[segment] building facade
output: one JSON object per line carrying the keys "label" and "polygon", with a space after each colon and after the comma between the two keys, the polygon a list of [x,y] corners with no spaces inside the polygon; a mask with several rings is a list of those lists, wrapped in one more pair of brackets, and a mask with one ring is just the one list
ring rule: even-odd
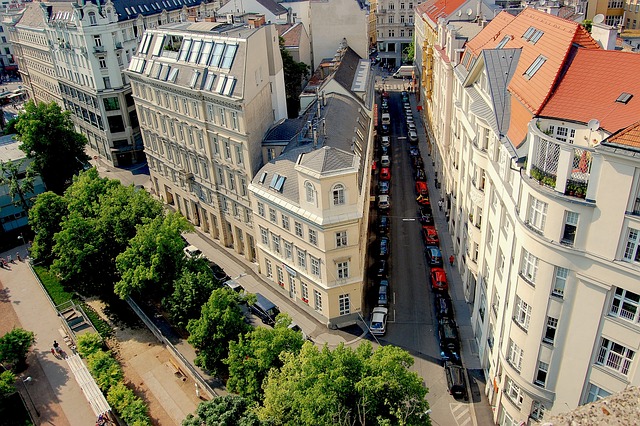
{"label": "building facade", "polygon": [[[557,414],[639,383],[640,376],[635,355],[640,348],[640,328],[638,324],[638,292],[637,217],[639,176],[636,130],[623,130],[637,122],[640,102],[632,102],[640,84],[615,77],[620,73],[640,65],[640,57],[632,53],[602,50],[580,25],[527,8],[516,17],[501,12],[482,32],[467,42],[463,51],[443,67],[452,66],[452,104],[449,131],[438,135],[435,147],[442,161],[441,178],[465,297],[473,305],[472,327],[487,380],[486,390],[498,424],[511,425],[543,421],[546,415]],[[440,84],[434,85],[434,98],[439,99]],[[594,67],[606,71],[593,73]]]}
{"label": "building facade", "polygon": [[140,48],[132,60],[126,75],[130,79],[148,160],[154,193],[166,203],[173,206],[195,225],[226,247],[231,247],[251,261],[256,260],[253,217],[248,188],[250,181],[262,165],[261,139],[264,134],[273,123],[286,118],[284,79],[277,34],[273,24],[249,29],[241,24],[199,22],[169,24],[144,34]]}
{"label": "building facade", "polygon": [[375,35],[369,36],[370,40],[375,39],[374,47],[376,47],[381,64],[396,68],[407,62],[407,55],[405,51],[409,46],[413,40],[414,34],[414,6],[422,2],[415,0],[377,0],[371,3],[372,14],[376,14],[373,20],[375,27]]}

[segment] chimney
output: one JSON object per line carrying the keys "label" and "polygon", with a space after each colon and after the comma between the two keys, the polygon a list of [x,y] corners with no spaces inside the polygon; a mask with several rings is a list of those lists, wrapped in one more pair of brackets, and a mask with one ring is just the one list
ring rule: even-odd
{"label": "chimney", "polygon": [[318,135],[317,128],[315,125],[312,130],[313,132],[313,144],[314,148],[316,148],[318,144]]}
{"label": "chimney", "polygon": [[606,25],[602,23],[595,23],[595,21],[592,25],[591,35],[596,42],[605,50],[615,50],[617,34],[617,28]]}

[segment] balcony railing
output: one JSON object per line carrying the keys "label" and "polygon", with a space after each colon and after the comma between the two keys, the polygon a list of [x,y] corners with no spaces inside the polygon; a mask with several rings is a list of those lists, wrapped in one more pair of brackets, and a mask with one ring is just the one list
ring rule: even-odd
{"label": "balcony railing", "polygon": [[636,322],[640,319],[638,317],[637,312],[635,312],[629,311],[625,309],[615,305],[611,305],[610,315],[618,317],[632,322]]}
{"label": "balcony railing", "polygon": [[640,216],[640,197],[637,197],[635,201],[633,206],[633,210],[629,213],[636,216]]}
{"label": "balcony railing", "polygon": [[600,351],[597,362],[601,365],[603,365],[612,369],[619,372],[624,375],[627,375],[631,362],[631,360],[621,355],[614,352],[610,351],[606,348],[601,348]]}

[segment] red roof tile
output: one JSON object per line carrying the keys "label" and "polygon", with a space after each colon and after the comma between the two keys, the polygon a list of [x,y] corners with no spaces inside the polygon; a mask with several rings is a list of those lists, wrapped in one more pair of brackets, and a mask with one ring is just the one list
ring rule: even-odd
{"label": "red roof tile", "polygon": [[300,47],[301,32],[303,27],[301,23],[297,23],[295,24],[276,24],[276,29],[281,37],[284,39],[284,43],[285,47]]}
{"label": "red roof tile", "polygon": [[[578,49],[568,69],[548,102],[540,112],[540,116],[559,118],[584,123],[594,118],[600,121],[600,126],[607,131],[613,133],[628,126],[640,118],[640,80],[631,76],[629,70],[640,70],[640,57],[637,53],[605,50],[594,50]],[[615,102],[623,92],[633,95],[627,103]]]}
{"label": "red roof tile", "polygon": [[415,9],[418,15],[421,16],[425,14],[431,19],[433,23],[437,24],[439,18],[441,17],[446,18],[454,12],[461,6],[469,0],[428,0],[416,6]]}
{"label": "red roof tile", "polygon": [[606,143],[610,143],[620,145],[622,145],[634,148],[640,148],[640,120],[630,126],[613,135],[606,140]]}

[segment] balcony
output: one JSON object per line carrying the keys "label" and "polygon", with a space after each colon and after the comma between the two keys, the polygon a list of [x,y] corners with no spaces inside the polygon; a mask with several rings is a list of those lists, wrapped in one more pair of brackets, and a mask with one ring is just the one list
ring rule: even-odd
{"label": "balcony", "polygon": [[115,48],[118,49],[122,49],[122,43],[120,42],[116,42],[115,44]]}
{"label": "balcony", "polygon": [[629,212],[627,213],[636,216],[640,216],[640,197],[637,197],[634,202],[632,210]]}
{"label": "balcony", "polygon": [[93,52],[96,53],[104,53],[105,51],[105,47],[103,46],[93,46]]}

